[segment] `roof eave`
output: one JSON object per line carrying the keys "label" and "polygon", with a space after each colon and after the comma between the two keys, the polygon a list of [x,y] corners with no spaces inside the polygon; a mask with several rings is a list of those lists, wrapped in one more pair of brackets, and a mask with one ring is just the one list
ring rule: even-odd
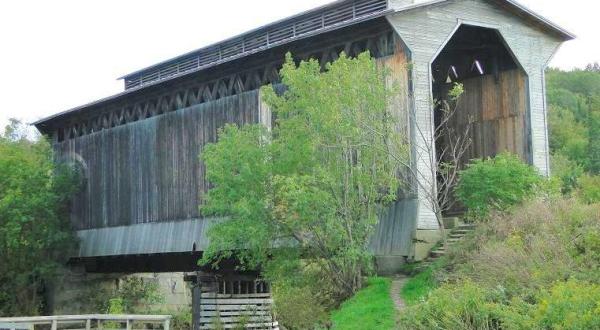
{"label": "roof eave", "polygon": [[576,35],[567,30],[563,28],[559,25],[530,9],[517,1],[513,0],[501,0],[506,2],[520,10],[529,16],[535,19],[559,35],[566,41],[575,39]]}
{"label": "roof eave", "polygon": [[[498,0],[496,1],[504,2],[517,9],[525,14],[530,17],[541,23],[550,30],[558,35],[566,41],[575,39],[576,35],[563,28],[559,25],[555,23],[523,5],[517,1],[513,0]],[[406,6],[399,9],[395,10],[395,12],[402,12],[421,8],[441,4],[449,1],[447,0],[432,0],[430,1],[424,2]]]}

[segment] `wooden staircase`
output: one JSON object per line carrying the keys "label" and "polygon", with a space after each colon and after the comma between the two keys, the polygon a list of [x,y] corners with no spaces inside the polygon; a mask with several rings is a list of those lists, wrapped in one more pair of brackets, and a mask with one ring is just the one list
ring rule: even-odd
{"label": "wooden staircase", "polygon": [[448,230],[446,242],[446,247],[442,244],[436,248],[433,249],[430,253],[430,258],[434,259],[438,258],[446,254],[446,248],[451,246],[463,240],[466,235],[474,230],[475,225],[471,224],[461,224],[456,227]]}

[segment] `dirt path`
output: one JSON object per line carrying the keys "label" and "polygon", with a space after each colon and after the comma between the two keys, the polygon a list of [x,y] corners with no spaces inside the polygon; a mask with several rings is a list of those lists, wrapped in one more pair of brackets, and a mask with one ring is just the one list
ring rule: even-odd
{"label": "dirt path", "polygon": [[406,305],[402,298],[401,299],[400,293],[402,288],[408,279],[409,278],[404,275],[396,275],[396,276],[392,278],[392,280],[390,292],[391,297],[397,310],[399,311],[405,308]]}

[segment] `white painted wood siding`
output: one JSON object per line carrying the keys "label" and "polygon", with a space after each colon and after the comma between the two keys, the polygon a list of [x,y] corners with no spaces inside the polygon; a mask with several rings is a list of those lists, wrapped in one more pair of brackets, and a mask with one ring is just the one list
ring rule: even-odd
{"label": "white painted wood siding", "polygon": [[[388,20],[410,49],[412,56],[415,105],[415,123],[424,134],[424,138],[419,138],[415,141],[417,158],[416,163],[421,173],[430,173],[429,156],[420,152],[431,138],[433,127],[431,81],[430,64],[461,23],[497,28],[512,52],[528,76],[529,98],[528,102],[530,114],[532,162],[544,176],[549,174],[547,122],[544,81],[544,71],[550,59],[562,42],[560,39],[533,26],[527,21],[513,14],[489,0],[451,0],[398,12],[388,16]],[[417,229],[434,229],[439,227],[429,204],[423,196],[425,192],[420,188],[419,214],[417,224]],[[430,177],[428,184],[436,184]]]}

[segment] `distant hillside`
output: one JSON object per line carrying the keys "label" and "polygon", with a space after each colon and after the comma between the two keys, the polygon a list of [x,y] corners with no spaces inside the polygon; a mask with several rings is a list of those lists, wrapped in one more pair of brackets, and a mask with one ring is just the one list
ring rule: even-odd
{"label": "distant hillside", "polygon": [[600,64],[588,65],[585,70],[563,71],[556,69],[550,69],[547,73],[547,94],[549,107],[550,145],[552,154],[556,156],[563,156],[580,166],[586,171],[592,174],[600,174]]}

